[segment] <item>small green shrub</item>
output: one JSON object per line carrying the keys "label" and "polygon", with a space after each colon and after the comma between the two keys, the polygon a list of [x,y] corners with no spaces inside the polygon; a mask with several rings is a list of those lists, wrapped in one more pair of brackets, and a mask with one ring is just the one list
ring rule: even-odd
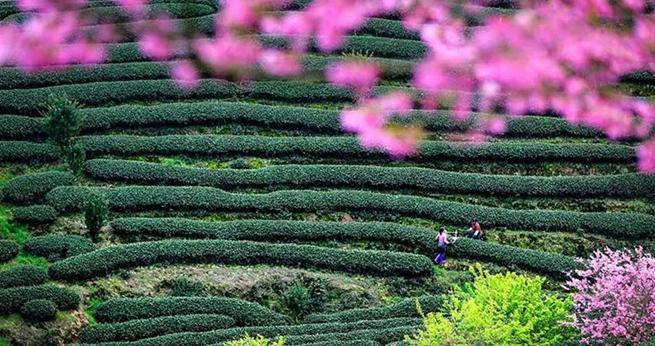
{"label": "small green shrub", "polygon": [[247,159],[240,158],[230,162],[230,168],[235,169],[247,169],[251,168],[250,164]]}
{"label": "small green shrub", "polygon": [[13,241],[0,239],[0,262],[5,262],[14,258],[18,255],[19,247],[17,243]]}
{"label": "small green shrub", "polygon": [[285,308],[291,312],[291,315],[297,318],[301,317],[309,313],[311,308],[311,299],[310,292],[301,281],[296,281],[287,287],[285,291],[283,292],[281,301]]}
{"label": "small green shrub", "polygon": [[43,321],[54,320],[57,310],[56,304],[49,300],[41,299],[34,299],[26,302],[21,308],[20,312],[23,317],[29,320],[38,322]]}
{"label": "small green shrub", "polygon": [[79,305],[81,298],[80,294],[69,288],[63,288],[49,284],[44,285],[15,287],[12,288],[0,289],[0,314],[5,314],[18,312],[25,302],[32,300],[43,299],[54,302],[57,306],[58,310],[69,310],[76,309]]}
{"label": "small green shrub", "polygon": [[107,201],[103,194],[96,193],[91,193],[88,197],[85,203],[84,210],[85,223],[86,225],[91,239],[94,243],[98,241],[98,237],[100,230],[104,225],[107,219],[108,209]]}
{"label": "small green shrub", "polygon": [[36,225],[43,225],[52,223],[56,221],[58,217],[58,213],[53,207],[46,205],[31,205],[33,206],[21,207],[15,208],[13,212],[13,219],[18,222]]}
{"label": "small green shrub", "polygon": [[224,346],[284,346],[285,342],[283,337],[279,337],[273,341],[260,335],[254,337],[247,335],[240,339],[231,341],[224,343]]}
{"label": "small green shrub", "polygon": [[68,146],[64,151],[66,162],[68,166],[69,170],[75,174],[81,174],[86,156],[84,147],[79,143],[75,143]]}
{"label": "small green shrub", "polygon": [[24,249],[29,253],[38,256],[46,257],[51,261],[57,261],[65,258],[82,254],[95,250],[95,245],[87,238],[78,235],[62,234],[53,234],[51,235],[37,236],[29,239],[25,244]]}
{"label": "small green shrub", "polygon": [[168,294],[171,296],[200,296],[204,294],[204,288],[201,282],[193,281],[183,277],[179,277],[172,280],[169,286],[169,290]]}
{"label": "small green shrub", "polygon": [[33,286],[42,284],[46,282],[48,278],[47,272],[44,268],[31,265],[15,265],[0,272],[0,288],[6,288],[22,286]]}
{"label": "small green shrub", "polygon": [[49,95],[42,115],[46,118],[44,126],[50,140],[61,148],[67,147],[71,142],[72,138],[78,135],[80,127],[81,121],[80,115],[78,109],[80,105],[76,102],[71,100],[65,96]]}
{"label": "small green shrub", "polygon": [[75,177],[68,172],[54,171],[45,172],[21,175],[10,180],[6,183],[2,190],[3,194],[3,200],[11,203],[22,204],[34,204],[40,202],[50,190],[59,186],[74,185]]}

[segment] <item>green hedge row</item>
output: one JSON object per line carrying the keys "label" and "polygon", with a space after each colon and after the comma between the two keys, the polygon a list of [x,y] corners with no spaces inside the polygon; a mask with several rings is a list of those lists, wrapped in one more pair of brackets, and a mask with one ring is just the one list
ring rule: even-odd
{"label": "green hedge row", "polygon": [[[354,241],[366,240],[405,245],[425,256],[432,257],[437,247],[435,240],[436,234],[433,230],[391,223],[373,222],[359,223],[317,222],[265,220],[245,220],[222,222],[217,223],[175,218],[152,219],[148,218],[125,218],[114,220],[111,225],[116,234],[132,238],[200,238],[238,240],[271,241],[318,241],[331,240]],[[557,254],[519,248],[493,243],[474,241],[462,237],[452,249],[455,255],[463,257],[484,260],[507,266],[516,266],[536,272],[558,277],[569,271],[577,268],[577,264],[573,258]]]}
{"label": "green hedge row", "polygon": [[[29,89],[0,90],[0,112],[26,115],[35,114],[47,100],[50,94],[64,94],[87,106],[92,106],[140,101],[167,101],[197,99],[221,99],[237,97],[247,97],[257,99],[271,99],[295,102],[344,101],[354,101],[354,94],[346,89],[333,86],[327,83],[302,81],[253,81],[248,86],[238,85],[228,81],[213,79],[203,79],[195,89],[185,90],[178,86],[175,81],[168,79],[161,80],[138,80],[111,82],[96,82],[81,84],[72,84]],[[380,86],[376,88],[376,93],[385,93],[396,90],[404,90],[417,94],[416,89],[386,86]]]}
{"label": "green hedge row", "polygon": [[159,185],[192,185],[211,186],[220,188],[261,187],[279,186],[293,188],[316,187],[351,187],[393,190],[404,189],[415,189],[420,191],[474,193],[496,195],[547,196],[567,196],[586,197],[590,196],[619,197],[655,196],[655,177],[638,174],[630,174],[595,176],[562,176],[556,177],[493,175],[454,172],[416,167],[389,167],[354,165],[282,165],[250,170],[236,169],[208,169],[174,166],[136,161],[96,159],[85,162],[85,172],[91,178],[104,181],[119,181],[134,184]]}
{"label": "green hedge row", "polygon": [[307,316],[304,320],[305,323],[327,323],[338,322],[343,323],[364,320],[385,319],[401,317],[421,317],[417,310],[417,300],[420,305],[423,313],[436,312],[442,310],[443,300],[440,296],[422,296],[414,298],[408,298],[394,304],[388,306],[375,308],[353,309],[335,313],[325,314],[312,314]]}
{"label": "green hedge row", "polygon": [[[247,194],[231,193],[208,187],[152,187],[133,186],[99,190],[106,194],[110,209],[117,211],[170,210],[241,211],[275,212],[280,211],[307,212],[320,210],[347,211],[355,210],[382,211],[417,217],[422,217],[465,225],[473,216],[489,227],[497,226],[515,229],[548,231],[549,230],[572,231],[581,230],[625,238],[645,237],[653,234],[652,226],[655,222],[655,216],[638,213],[577,212],[554,210],[515,210],[438,200],[426,197],[389,194],[363,191],[341,190],[328,191],[286,190],[262,194]],[[91,190],[84,187],[58,187],[47,194],[48,204],[61,211],[79,211]]]}
{"label": "green hedge row", "polygon": [[225,315],[201,314],[192,314],[194,315],[174,316],[166,316],[154,318],[134,320],[125,322],[106,324],[103,323],[92,325],[84,329],[80,335],[80,342],[87,343],[95,343],[115,341],[131,341],[164,335],[169,334],[185,332],[200,332],[227,328],[233,326],[236,322],[233,318]]}
{"label": "green hedge row", "polygon": [[56,146],[49,144],[20,141],[0,141],[0,162],[18,162],[27,164],[28,163],[43,163],[57,161],[60,156],[60,150]]}
{"label": "green hedge row", "polygon": [[[0,89],[33,88],[99,82],[167,79],[170,78],[170,64],[163,62],[128,62],[126,63],[113,63],[101,65],[96,67],[84,66],[72,66],[63,71],[43,72],[36,74],[28,73],[16,68],[0,68]],[[413,67],[412,63],[400,60],[384,59],[375,59],[381,67],[383,77],[389,79],[410,78]],[[322,72],[330,62],[342,60],[342,57],[329,57],[312,55],[303,57],[303,64],[306,72]]]}
{"label": "green hedge row", "polygon": [[341,333],[331,333],[311,335],[293,335],[285,337],[286,345],[304,345],[325,340],[332,340],[333,342],[342,341],[349,341],[361,339],[372,340],[378,342],[386,342],[384,343],[403,340],[405,335],[413,334],[421,325],[417,323],[413,325],[396,327],[387,326],[379,329],[367,329]]}
{"label": "green hedge row", "polygon": [[69,310],[77,308],[81,300],[81,296],[74,290],[47,284],[48,285],[35,286],[17,287],[4,289],[0,289],[0,314],[5,314],[18,312],[23,304],[31,300],[44,299],[54,302],[59,310]]}
{"label": "green hedge row", "polygon": [[36,300],[31,300],[22,305],[20,310],[20,314],[26,319],[32,321],[39,322],[53,320],[55,319],[57,311],[57,305],[53,302],[49,300],[45,299],[34,299]]}
{"label": "green hedge row", "polygon": [[381,37],[385,37],[410,40],[420,40],[420,35],[417,33],[406,29],[401,21],[381,18],[371,18],[365,25],[356,32],[358,34],[364,34]]}
{"label": "green hedge row", "polygon": [[215,297],[168,297],[166,298],[126,298],[112,299],[101,304],[93,315],[98,322],[105,323],[113,323],[167,316],[176,316],[198,314],[204,314],[225,315],[234,318],[239,325],[275,325],[288,323],[288,318],[258,304],[238,299]]}
{"label": "green hedge row", "polygon": [[[152,0],[147,3],[149,7],[163,5],[174,6],[178,4],[192,4],[210,6],[214,11],[214,12],[218,10],[218,3],[214,0],[195,0],[191,1],[169,0]],[[0,3],[0,18],[4,18],[12,14],[19,13],[19,9],[15,7],[15,2],[11,1],[7,1]],[[100,9],[103,7],[116,7],[116,2],[109,0],[89,0],[86,7],[90,9]]]}
{"label": "green hedge row", "polygon": [[0,239],[0,263],[8,261],[16,257],[19,251],[19,247],[17,243],[11,240]]}
{"label": "green hedge row", "polygon": [[44,123],[43,119],[34,117],[13,115],[4,115],[0,117],[0,138],[8,140],[14,140],[29,139],[33,140],[36,138],[41,138],[45,136]]}
{"label": "green hedge row", "polygon": [[37,225],[43,225],[52,223],[56,221],[58,217],[58,213],[53,207],[46,205],[31,205],[33,206],[19,207],[15,208],[13,212],[13,219],[18,222]]}
{"label": "green hedge row", "polygon": [[0,271],[0,288],[6,288],[22,286],[33,286],[42,284],[46,282],[48,278],[47,272],[44,268],[31,265],[16,265],[2,271]]}
{"label": "green hedge row", "polygon": [[[267,128],[294,129],[323,134],[343,134],[339,119],[340,111],[286,106],[273,106],[250,103],[211,101],[202,101],[190,103],[173,103],[149,106],[137,105],[124,105],[112,107],[88,108],[79,111],[83,118],[80,130],[85,133],[104,131],[116,128],[133,128],[163,126],[215,125],[234,123],[259,126]],[[578,126],[572,126],[563,119],[555,117],[526,116],[507,119],[508,130],[504,136],[527,137],[553,137],[560,136],[589,138],[602,135],[594,130]],[[414,123],[422,123],[430,131],[452,131],[463,132],[469,130],[474,126],[477,115],[472,116],[470,121],[462,122],[455,121],[448,111],[425,112],[416,110],[410,117],[396,120],[399,124]],[[0,136],[9,139],[25,139],[44,138],[43,119],[25,116],[7,115],[0,118]]]}
{"label": "green hedge row", "polygon": [[[175,345],[196,346],[218,343],[241,338],[247,334],[252,335],[260,335],[271,338],[271,337],[284,336],[293,343],[312,342],[312,337],[318,337],[320,341],[332,339],[322,337],[335,336],[342,340],[346,337],[343,333],[353,333],[366,331],[370,332],[358,339],[370,339],[366,336],[373,336],[373,331],[383,331],[391,326],[399,328],[414,329],[421,325],[421,319],[404,318],[395,319],[368,321],[363,321],[351,323],[304,324],[288,326],[283,325],[277,326],[248,327],[234,328],[196,333],[182,333],[172,334],[130,342],[115,342],[103,344],[103,346],[151,346],[171,346]],[[305,337],[308,339],[291,339],[291,337]],[[90,344],[82,344],[79,346],[92,345]]]}
{"label": "green hedge row", "polygon": [[7,202],[19,204],[33,204],[42,200],[49,191],[58,186],[74,185],[75,181],[75,177],[72,173],[65,171],[48,171],[46,172],[27,174],[16,177],[8,181],[2,190],[3,200]]}
{"label": "green hedge row", "polygon": [[51,234],[53,235],[48,235],[32,237],[25,243],[24,249],[29,253],[33,255],[45,257],[51,261],[55,261],[70,257],[75,256],[94,251],[95,250],[95,246],[92,241],[88,238],[77,235],[65,234]]}
{"label": "green hedge row", "polygon": [[[333,53],[343,53],[347,54],[352,52],[369,54],[376,57],[381,57],[407,59],[419,59],[424,57],[428,51],[427,47],[420,41],[412,39],[403,39],[384,37],[379,37],[364,35],[350,35],[345,38],[344,44]],[[289,48],[288,41],[280,37],[266,36],[260,36],[259,38],[263,45],[268,47]],[[311,51],[320,51],[312,39],[310,45]],[[376,28],[379,29],[379,23]]]}
{"label": "green hedge row", "polygon": [[118,270],[161,263],[217,263],[247,265],[264,263],[269,264],[317,268],[371,275],[418,276],[431,274],[432,264],[430,259],[419,255],[382,251],[343,250],[306,245],[261,243],[245,241],[209,240],[164,240],[107,247],[88,253],[68,258],[55,263],[49,267],[49,275],[54,279],[71,281],[88,279],[107,275]]}
{"label": "green hedge row", "polygon": [[[181,3],[170,2],[166,3],[147,4],[146,8],[146,16],[165,13],[169,15],[173,18],[189,18],[205,16],[214,14],[216,11],[215,7],[200,3]],[[103,23],[128,23],[134,21],[118,6],[115,4],[106,6],[91,6],[78,12],[86,18],[101,18]],[[23,12],[17,12],[5,17],[2,21],[8,21],[23,22],[30,14]]]}
{"label": "green hedge row", "polygon": [[[122,156],[155,155],[226,156],[226,155],[276,157],[301,157],[324,158],[362,157],[390,160],[388,154],[376,151],[366,151],[354,137],[283,137],[219,135],[175,135],[154,137],[121,135],[79,137],[87,152],[87,157],[105,155]],[[422,141],[419,151],[411,160],[416,161],[431,161],[437,159],[508,161],[517,162],[556,161],[632,163],[635,158],[635,149],[630,146],[614,144],[588,144],[584,143],[562,144],[505,141],[491,142],[480,146],[470,145],[459,145],[446,141]]]}

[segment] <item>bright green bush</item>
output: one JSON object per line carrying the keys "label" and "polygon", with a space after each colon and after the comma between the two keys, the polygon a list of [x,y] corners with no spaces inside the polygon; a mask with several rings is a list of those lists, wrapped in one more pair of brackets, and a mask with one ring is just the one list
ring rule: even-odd
{"label": "bright green bush", "polygon": [[421,331],[414,340],[408,338],[407,342],[411,345],[423,346],[448,344],[456,346],[477,345],[557,345],[576,338],[575,330],[563,324],[570,321],[573,304],[571,297],[561,297],[543,290],[544,278],[531,278],[511,272],[493,275],[478,268],[474,282],[465,286],[451,298],[450,307],[447,313],[450,318],[449,322],[440,314],[429,316],[425,322],[426,329]]}
{"label": "bright green bush", "polygon": [[125,322],[134,320],[167,316],[177,316],[197,314],[207,314],[224,315],[234,318],[239,325],[271,325],[288,323],[287,317],[255,303],[237,299],[213,297],[170,297],[168,298],[137,298],[133,299],[125,298],[113,299],[102,303],[94,313],[94,317],[98,322],[107,323]]}
{"label": "bright green bush", "polygon": [[[554,230],[567,231],[585,230],[592,233],[604,234],[626,238],[636,238],[652,235],[652,226],[655,222],[655,216],[637,213],[578,212],[555,210],[517,210],[483,206],[438,200],[426,197],[378,193],[374,192],[346,190],[317,191],[305,190],[284,190],[263,194],[249,194],[231,193],[211,187],[153,187],[131,186],[106,189],[102,190],[106,195],[110,210],[119,211],[168,210],[186,211],[190,210],[215,211],[248,211],[275,212],[279,211],[310,212],[319,210],[346,211],[358,210],[381,211],[397,214],[443,221],[452,224],[467,224],[471,217],[476,217],[481,223],[491,227],[498,226],[516,229],[542,231]],[[83,187],[58,187],[49,192],[46,198],[48,204],[61,211],[79,211],[91,189]]]}
{"label": "bright green bush", "polygon": [[31,300],[45,299],[54,302],[57,306],[58,310],[69,310],[77,308],[81,300],[81,296],[74,290],[47,284],[48,285],[35,286],[17,287],[4,289],[0,289],[0,314],[7,314],[19,311],[23,304]]}
{"label": "bright green bush", "polygon": [[[272,239],[279,241],[323,241],[327,240],[348,241],[361,241],[365,240],[404,245],[428,257],[433,255],[437,245],[435,241],[436,234],[433,230],[390,223],[366,222],[367,223],[353,222],[345,223],[333,222],[280,221],[272,220],[244,220],[221,222],[209,222],[171,218],[127,218],[113,220],[112,227],[115,234],[137,239],[153,237],[157,239],[174,237],[182,238],[268,241]],[[450,249],[458,256],[489,261],[503,265],[514,266],[550,275],[561,276],[566,272],[577,268],[577,264],[572,257],[487,242],[480,242],[462,238]]]}
{"label": "bright green bush", "polygon": [[[339,158],[374,158],[386,161],[390,160],[386,153],[364,150],[354,137],[282,137],[218,135],[176,135],[149,137],[143,136],[109,135],[81,137],[80,140],[87,150],[87,156],[111,155],[116,156],[161,155],[185,155],[207,157],[232,155],[239,156],[280,157]],[[550,161],[632,163],[635,158],[634,147],[615,144],[595,144],[579,143],[557,144],[530,142],[499,141],[480,146],[455,145],[446,141],[423,141],[419,153],[410,161],[453,160],[482,160],[520,162],[524,163]]]}
{"label": "bright green bush", "polygon": [[74,185],[75,181],[75,177],[69,172],[55,171],[46,171],[48,172],[35,173],[18,176],[8,181],[5,185],[2,190],[4,200],[10,203],[23,204],[33,204],[41,201],[49,191],[58,186]]}
{"label": "bright green bush", "polygon": [[22,286],[33,286],[42,284],[47,281],[48,277],[46,269],[31,265],[16,265],[10,267],[7,269],[0,271],[0,288],[8,288]]}
{"label": "bright green bush", "polygon": [[[403,336],[411,332],[420,326],[421,320],[412,318],[393,319],[344,323],[304,324],[288,326],[284,325],[234,328],[196,333],[182,333],[172,334],[130,342],[119,342],[107,344],[107,346],[171,346],[175,345],[198,346],[224,342],[241,338],[247,335],[261,335],[268,338],[283,336],[288,344],[296,344],[330,340],[352,340],[361,339],[393,341],[402,340]],[[81,344],[81,346],[88,346],[92,344]],[[392,325],[395,330],[388,330]]]}
{"label": "bright green bush", "polygon": [[21,207],[15,208],[13,212],[13,218],[15,221],[29,224],[42,225],[48,224],[52,223],[56,221],[58,216],[58,212],[52,207],[47,205],[31,205],[33,206]]}
{"label": "bright green bush", "polygon": [[382,251],[345,250],[306,245],[260,243],[244,241],[209,240],[165,240],[107,247],[89,253],[62,260],[50,266],[49,275],[54,279],[67,281],[85,279],[106,275],[117,270],[162,263],[219,263],[244,265],[264,263],[274,265],[309,267],[373,275],[416,276],[430,275],[432,268],[432,264],[429,258],[419,255]]}
{"label": "bright green bush", "polygon": [[135,320],[117,323],[104,323],[92,325],[84,329],[80,335],[80,341],[86,343],[95,343],[117,341],[129,341],[175,333],[188,332],[200,332],[227,328],[235,325],[235,320],[231,317],[223,315],[207,314],[192,314],[194,315],[166,316]]}
{"label": "bright green bush", "polygon": [[302,345],[306,346],[377,346],[382,345],[378,342],[373,340],[359,339],[357,340],[350,340],[326,341],[306,343]]}
{"label": "bright green bush", "polygon": [[32,237],[25,243],[24,249],[29,253],[38,256],[46,257],[51,261],[55,261],[93,251],[95,250],[95,245],[87,238],[78,235],[66,234],[59,234],[55,235],[48,235]]}
{"label": "bright green bush", "polygon": [[29,320],[34,321],[46,321],[54,319],[57,311],[57,305],[53,302],[49,300],[43,299],[34,299],[26,302],[21,308],[20,312],[23,317]]}
{"label": "bright green bush", "polygon": [[60,157],[60,150],[55,146],[50,144],[19,141],[0,141],[0,162],[19,162],[24,164],[35,163],[43,163],[57,161]]}
{"label": "bright green bush", "polygon": [[424,313],[441,311],[443,307],[443,298],[439,296],[422,296],[415,298],[407,298],[397,303],[382,307],[374,308],[352,309],[340,312],[327,314],[313,314],[309,315],[304,319],[305,323],[332,323],[336,322],[343,323],[365,320],[371,320],[386,319],[402,317],[420,317],[417,307],[417,301]]}
{"label": "bright green bush", "polygon": [[8,261],[12,259],[18,255],[19,247],[17,243],[11,240],[0,239],[0,263]]}
{"label": "bright green bush", "polygon": [[260,335],[256,337],[254,337],[247,335],[241,339],[230,341],[223,344],[226,346],[285,346],[284,338],[279,338],[272,341]]}
{"label": "bright green bush", "polygon": [[499,175],[455,172],[416,167],[390,167],[355,165],[285,165],[268,167],[256,170],[230,169],[204,169],[166,165],[136,161],[95,159],[85,162],[85,170],[88,176],[94,179],[105,181],[152,185],[196,185],[226,188],[279,186],[288,188],[323,187],[337,188],[352,187],[390,190],[413,189],[421,191],[472,193],[495,195],[550,196],[556,197],[565,196],[585,197],[587,196],[620,197],[655,196],[655,177],[638,174],[604,175],[600,176],[558,176],[554,177]]}

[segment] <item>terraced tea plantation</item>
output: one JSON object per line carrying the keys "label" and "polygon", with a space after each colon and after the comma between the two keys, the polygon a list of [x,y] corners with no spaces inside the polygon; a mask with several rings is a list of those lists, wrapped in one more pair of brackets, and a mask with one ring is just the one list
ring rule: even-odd
{"label": "terraced tea plantation", "polygon": [[[655,178],[635,173],[635,142],[611,142],[595,131],[569,125],[559,117],[530,115],[510,119],[506,136],[475,146],[450,141],[451,135],[465,132],[474,122],[455,123],[445,111],[415,111],[407,121],[423,122],[429,131],[418,155],[396,162],[383,153],[363,150],[355,138],[341,132],[338,111],[353,101],[353,94],[320,81],[257,79],[248,83],[204,79],[195,90],[182,90],[169,77],[168,62],[148,62],[133,42],[111,44],[108,62],[100,67],[81,66],[62,71],[29,75],[12,68],[0,68],[0,151],[2,198],[0,229],[0,345],[33,345],[48,341],[86,345],[216,345],[248,335],[284,336],[287,345],[385,345],[401,341],[423,325],[416,307],[417,299],[424,313],[441,310],[443,298],[454,287],[472,279],[468,267],[476,263],[493,272],[509,270],[546,276],[549,289],[558,290],[566,272],[578,268],[576,257],[585,257],[598,248],[641,245],[653,252]],[[383,67],[384,82],[375,91],[408,90],[413,61],[427,52],[414,33],[405,31],[397,19],[377,18],[351,37],[343,50],[333,55],[309,54],[304,60],[306,70],[319,73],[331,62],[353,56],[376,60]],[[80,134],[74,139],[84,160],[80,170],[74,173],[67,155],[52,141],[42,112],[54,94],[80,103]],[[210,33],[218,7],[213,0],[154,0],[150,9],[171,13],[181,23]],[[444,268],[434,265],[436,231],[442,226],[461,235],[475,217],[488,235],[484,242],[461,237],[449,250]],[[87,228],[90,199],[109,209],[97,242],[91,242]],[[24,17],[10,3],[1,2],[0,15],[6,22]],[[112,2],[92,0],[91,7],[122,20]],[[647,75],[626,78],[626,87],[638,89],[649,81]],[[262,36],[267,45],[280,46],[285,42]],[[482,14],[512,10],[487,8]]]}

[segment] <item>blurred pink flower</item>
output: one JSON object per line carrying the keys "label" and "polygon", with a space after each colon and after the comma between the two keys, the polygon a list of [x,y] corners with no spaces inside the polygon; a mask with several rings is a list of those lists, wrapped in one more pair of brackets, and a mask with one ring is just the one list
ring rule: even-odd
{"label": "blurred pink flower", "polygon": [[196,87],[199,83],[200,74],[195,66],[191,62],[187,61],[183,61],[174,64],[171,73],[172,78],[181,86],[188,89]]}
{"label": "blurred pink flower", "polygon": [[353,88],[360,96],[364,95],[373,88],[379,79],[380,69],[376,63],[363,61],[345,61],[330,64],[325,73],[328,81],[333,84],[342,87]]}
{"label": "blurred pink flower", "polygon": [[638,167],[640,171],[648,173],[655,173],[655,139],[651,139],[651,140],[639,146],[637,150],[638,163]]}
{"label": "blurred pink flower", "polygon": [[283,77],[288,76],[292,76],[300,74],[302,72],[302,68],[298,59],[300,58],[294,54],[281,51],[274,49],[266,49],[261,54],[259,58],[259,63],[263,70],[270,75]]}

